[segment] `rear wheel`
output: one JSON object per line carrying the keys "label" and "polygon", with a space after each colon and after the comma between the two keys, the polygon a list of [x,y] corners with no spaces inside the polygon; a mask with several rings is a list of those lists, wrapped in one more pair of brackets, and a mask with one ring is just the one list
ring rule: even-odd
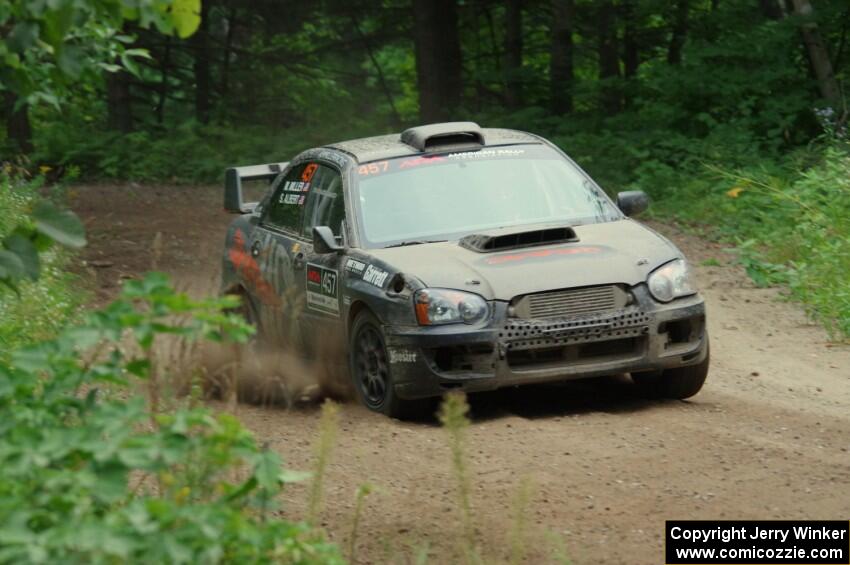
{"label": "rear wheel", "polygon": [[698,364],[659,371],[636,373],[632,373],[632,379],[645,395],[656,398],[686,399],[695,395],[701,390],[708,375],[710,352],[707,344],[706,356],[704,360]]}
{"label": "rear wheel", "polygon": [[247,344],[250,349],[259,349],[263,339],[259,322],[259,317],[257,314],[255,306],[247,294],[241,294],[241,300],[240,313],[246,323],[255,330],[248,339]]}
{"label": "rear wheel", "polygon": [[383,413],[393,418],[404,419],[424,416],[431,403],[428,399],[422,400],[407,400],[398,397],[395,391],[392,370],[382,329],[380,324],[373,314],[364,310],[356,316],[350,332],[349,355],[350,371],[358,398],[370,410]]}

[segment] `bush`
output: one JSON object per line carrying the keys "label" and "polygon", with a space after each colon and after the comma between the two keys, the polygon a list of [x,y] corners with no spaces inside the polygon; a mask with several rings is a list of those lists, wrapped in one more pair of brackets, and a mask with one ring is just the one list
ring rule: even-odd
{"label": "bush", "polygon": [[365,125],[356,121],[344,124],[333,122],[334,130],[327,125],[322,128],[307,125],[280,131],[260,126],[244,126],[236,127],[217,125],[202,126],[190,121],[173,127],[154,130],[142,130],[127,134],[106,131],[101,126],[81,120],[73,125],[66,121],[46,122],[36,133],[37,152],[33,156],[34,162],[47,163],[60,169],[73,168],[87,178],[125,179],[135,181],[185,183],[217,183],[222,181],[225,167],[289,160],[302,150],[350,137],[376,134],[375,125]]}
{"label": "bush", "polygon": [[737,245],[741,262],[754,282],[760,286],[783,284],[790,287],[792,296],[802,302],[812,316],[823,324],[833,337],[850,336],[850,239],[850,147],[833,144],[820,149],[802,152],[779,161],[762,160],[755,166],[736,168],[706,166],[689,176],[682,176],[676,192],[659,202],[654,214],[658,216],[674,216],[711,227],[716,235]]}
{"label": "bush", "polygon": [[[14,352],[10,362],[0,362],[0,410],[5,415],[0,427],[0,562],[234,562],[341,563],[338,551],[304,523],[267,519],[282,485],[299,477],[281,469],[277,454],[261,448],[236,419],[201,408],[182,407],[168,414],[150,414],[143,399],[129,394],[130,377],[148,377],[152,369],[147,353],[156,335],[165,333],[199,338],[244,340],[250,330],[235,315],[222,313],[238,305],[235,298],[194,301],[173,291],[163,275],[151,274],[141,281],[128,282],[120,299],[54,338]],[[121,339],[132,339],[144,355],[132,357],[122,352]],[[191,315],[187,323],[174,321],[176,315]]]}
{"label": "bush", "polygon": [[850,245],[850,152],[845,149],[831,148],[826,153],[822,163],[808,170],[783,194],[795,204],[794,215],[787,220],[793,230],[791,236],[793,254],[789,259],[789,283],[793,294],[805,304],[811,314],[822,322],[833,335],[850,336]]}
{"label": "bush", "polygon": [[[76,276],[66,270],[74,254],[66,249],[53,246],[40,255],[40,277],[34,281],[25,281],[17,285],[17,295],[0,288],[0,318],[3,322],[0,326],[0,359],[5,358],[9,352],[26,343],[51,337],[70,320],[76,316],[86,297]],[[18,227],[30,223],[30,210],[40,201],[37,192],[44,180],[40,177],[28,182],[19,180],[13,181],[8,174],[0,174],[0,241]]]}

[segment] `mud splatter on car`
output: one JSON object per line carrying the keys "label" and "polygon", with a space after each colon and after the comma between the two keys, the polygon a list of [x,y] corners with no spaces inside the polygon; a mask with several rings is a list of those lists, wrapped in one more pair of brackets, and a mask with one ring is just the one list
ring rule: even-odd
{"label": "mud splatter on car", "polygon": [[[671,242],[631,218],[649,205],[646,195],[637,191],[620,193],[615,202],[563,152],[539,136],[510,130],[486,129],[466,121],[415,127],[402,133],[343,142],[305,151],[288,162],[227,169],[224,208],[239,215],[229,228],[224,253],[223,290],[244,295],[261,335],[274,345],[296,336],[299,347],[308,358],[334,341],[360,400],[369,408],[398,418],[416,413],[432,398],[452,389],[474,391],[627,372],[650,394],[681,399],[698,393],[708,373],[709,356],[704,303],[693,285],[685,257]],[[270,184],[260,203],[242,202],[242,181],[265,180]]]}

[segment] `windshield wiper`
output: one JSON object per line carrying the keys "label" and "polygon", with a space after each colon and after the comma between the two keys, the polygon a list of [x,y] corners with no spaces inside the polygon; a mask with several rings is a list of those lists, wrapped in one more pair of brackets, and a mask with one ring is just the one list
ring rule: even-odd
{"label": "windshield wiper", "polygon": [[384,248],[389,248],[406,246],[423,244],[444,242],[448,240],[412,240],[410,241],[405,241],[398,243],[386,246]]}

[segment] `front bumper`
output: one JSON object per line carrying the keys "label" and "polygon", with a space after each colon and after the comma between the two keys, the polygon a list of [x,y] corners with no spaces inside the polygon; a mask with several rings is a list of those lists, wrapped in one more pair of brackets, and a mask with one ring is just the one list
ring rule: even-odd
{"label": "front bumper", "polygon": [[521,320],[507,317],[507,303],[494,302],[494,314],[489,324],[479,328],[461,325],[429,327],[384,327],[397,395],[407,399],[437,396],[449,390],[482,391],[517,385],[560,381],[631,372],[648,371],[692,365],[704,361],[707,350],[704,300],[698,295],[678,299],[666,305],[653,301],[644,285],[632,288],[636,303],[622,310],[574,319]]}

